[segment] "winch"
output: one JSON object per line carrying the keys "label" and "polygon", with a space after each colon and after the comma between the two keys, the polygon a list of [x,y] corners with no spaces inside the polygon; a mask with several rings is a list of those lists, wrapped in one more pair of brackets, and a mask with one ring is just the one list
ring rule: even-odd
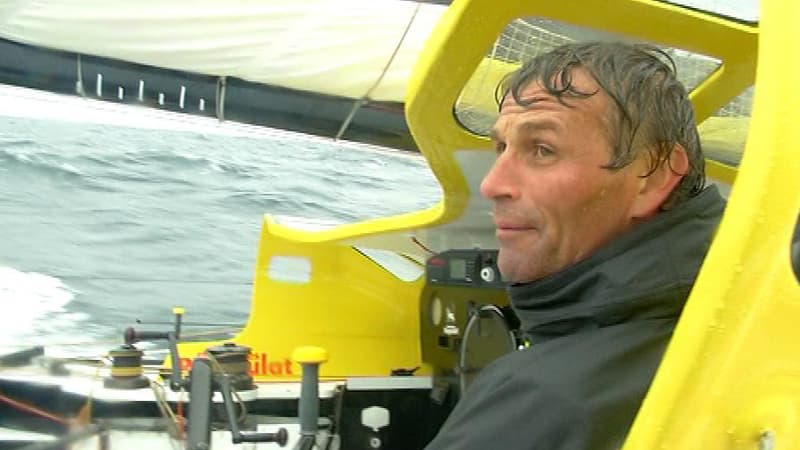
{"label": "winch", "polygon": [[212,371],[214,378],[226,373],[230,376],[231,386],[236,390],[250,390],[255,388],[252,377],[249,373],[251,351],[250,347],[242,346],[236,344],[232,342],[228,342],[222,345],[207,348],[207,354],[212,362]]}
{"label": "winch", "polygon": [[148,386],[150,382],[143,374],[142,359],[143,352],[131,344],[124,344],[118,348],[110,351],[109,354],[112,360],[112,365],[110,371],[110,376],[104,379],[104,386],[108,388],[121,389],[138,389]]}

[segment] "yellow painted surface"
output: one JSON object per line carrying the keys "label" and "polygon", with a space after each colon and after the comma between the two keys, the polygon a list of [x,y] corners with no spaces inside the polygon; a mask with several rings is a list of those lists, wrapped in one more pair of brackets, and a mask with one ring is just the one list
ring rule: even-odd
{"label": "yellow painted surface", "polygon": [[325,363],[328,359],[328,354],[326,350],[320,347],[308,346],[303,346],[295,349],[292,355],[292,360],[300,364],[307,363]]}
{"label": "yellow painted surface", "polygon": [[[252,349],[251,370],[258,381],[295,379],[301,375],[300,365],[291,360],[295,349],[302,346],[316,346],[324,348],[329,355],[329,361],[321,366],[320,373],[323,378],[343,378],[349,376],[388,376],[393,369],[421,367],[417,374],[430,373],[430,369],[423,366],[419,341],[419,300],[424,278],[410,282],[402,281],[351,247],[335,244],[293,242],[273,235],[269,221],[265,220],[257,264],[251,313],[246,328],[231,340]],[[311,269],[310,281],[306,283],[279,281],[269,276],[272,257],[292,257],[307,260]],[[206,349],[210,343],[187,343],[180,346],[181,357],[190,358]]]}
{"label": "yellow painted surface", "polygon": [[475,70],[475,73],[481,73],[480,77],[472,76],[461,91],[458,101],[459,107],[474,109],[487,113],[492,113],[496,115],[498,111],[498,105],[493,94],[493,87],[498,85],[506,75],[519,68],[520,64],[509,63],[498,59],[493,59],[486,56]]}
{"label": "yellow painted surface", "polygon": [[797,21],[800,17],[800,6],[797,2],[763,1],[755,102],[747,146],[722,224],[660,370],[635,424],[625,449],[677,448],[682,449],[758,449],[760,436],[770,429],[773,433],[777,449],[800,449],[800,286],[791,271],[789,253],[791,236],[800,211],[800,147],[798,75],[800,68],[797,58],[787,57],[785,48],[795,48],[800,41]]}
{"label": "yellow painted surface", "polygon": [[732,186],[736,178],[737,168],[712,160],[706,160],[706,173],[708,177],[723,181]]}

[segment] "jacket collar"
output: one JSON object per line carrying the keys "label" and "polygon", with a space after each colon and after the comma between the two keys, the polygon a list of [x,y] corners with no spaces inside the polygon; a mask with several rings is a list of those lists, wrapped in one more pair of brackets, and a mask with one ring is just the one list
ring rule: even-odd
{"label": "jacket collar", "polygon": [[709,186],[695,197],[669,211],[663,212],[606,245],[587,258],[549,277],[530,283],[513,285],[509,289],[512,306],[521,322],[522,330],[528,333],[534,340],[576,332],[582,329],[602,327],[625,321],[656,317],[678,317],[699,270],[723,211],[725,203],[715,186]]}

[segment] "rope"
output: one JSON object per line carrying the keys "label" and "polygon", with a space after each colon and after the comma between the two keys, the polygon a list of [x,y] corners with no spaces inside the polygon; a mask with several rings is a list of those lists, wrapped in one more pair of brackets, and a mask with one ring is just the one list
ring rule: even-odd
{"label": "rope", "polygon": [[[27,403],[0,394],[0,400],[22,411],[30,413],[56,422],[64,426],[83,425],[64,437],[59,438],[58,442],[65,444],[97,433],[101,430],[98,425],[91,425],[91,415],[93,399],[93,392],[95,383],[93,383],[85,404],[78,412],[75,418],[71,420],[49,412]],[[42,448],[50,448],[55,445],[49,442],[41,444]],[[95,374],[95,379],[99,378],[99,367]],[[38,448],[35,444],[24,448]]]}
{"label": "rope", "polygon": [[0,400],[22,411],[28,412],[54,421],[64,425],[69,425],[69,421],[66,419],[26,403],[13,399],[2,394],[0,394]]}
{"label": "rope", "polygon": [[172,433],[178,440],[185,440],[184,425],[184,420],[181,409],[180,402],[178,415],[175,414],[166,399],[163,386],[154,380],[152,380],[150,385],[156,399],[156,404],[161,413],[167,421],[171,429]]}
{"label": "rope", "polygon": [[348,115],[342,124],[334,139],[339,140],[347,129],[358,110],[371,99],[371,95],[383,79],[399,51],[421,7],[421,3],[417,3],[409,21],[406,26],[389,59],[383,68],[381,73],[377,79],[361,98],[357,99]]}
{"label": "rope", "polygon": [[[240,410],[239,423],[243,422],[247,416],[248,411],[244,402],[241,398],[237,390],[232,387],[232,391],[234,396],[238,402],[240,406]],[[218,361],[214,355],[210,353],[207,354],[210,363],[215,367],[217,371],[225,375],[229,375],[223,366]]]}
{"label": "rope", "polygon": [[246,373],[250,367],[248,361],[244,361],[242,362],[227,362],[219,363],[225,373],[231,372],[238,373]]}
{"label": "rope", "polygon": [[185,391],[182,385],[181,388],[177,404],[176,424],[179,429],[179,435],[182,440],[186,438],[185,431],[186,423],[186,418],[184,412],[184,397]]}
{"label": "rope", "polygon": [[414,236],[411,236],[411,241],[430,254],[435,254],[435,252],[426,246]]}
{"label": "rope", "polygon": [[[93,397],[94,389],[100,377],[100,369],[105,365],[97,364],[94,376],[86,402],[79,410],[75,420],[78,424],[89,425],[91,422],[92,411],[93,405]],[[105,355],[102,359],[108,358],[108,355]]]}
{"label": "rope", "polygon": [[406,26],[400,39],[394,49],[392,54],[375,83],[372,85],[363,98],[367,100],[370,99],[372,93],[377,87],[383,79],[399,51],[421,7],[422,3],[418,2],[407,25]]}

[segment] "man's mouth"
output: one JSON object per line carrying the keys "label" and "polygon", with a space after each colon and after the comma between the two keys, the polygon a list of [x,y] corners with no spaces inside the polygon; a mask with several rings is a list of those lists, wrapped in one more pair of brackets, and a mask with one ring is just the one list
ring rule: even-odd
{"label": "man's mouth", "polygon": [[533,230],[535,228],[533,226],[526,224],[512,222],[506,221],[496,221],[496,236],[499,238],[510,238],[529,231]]}

